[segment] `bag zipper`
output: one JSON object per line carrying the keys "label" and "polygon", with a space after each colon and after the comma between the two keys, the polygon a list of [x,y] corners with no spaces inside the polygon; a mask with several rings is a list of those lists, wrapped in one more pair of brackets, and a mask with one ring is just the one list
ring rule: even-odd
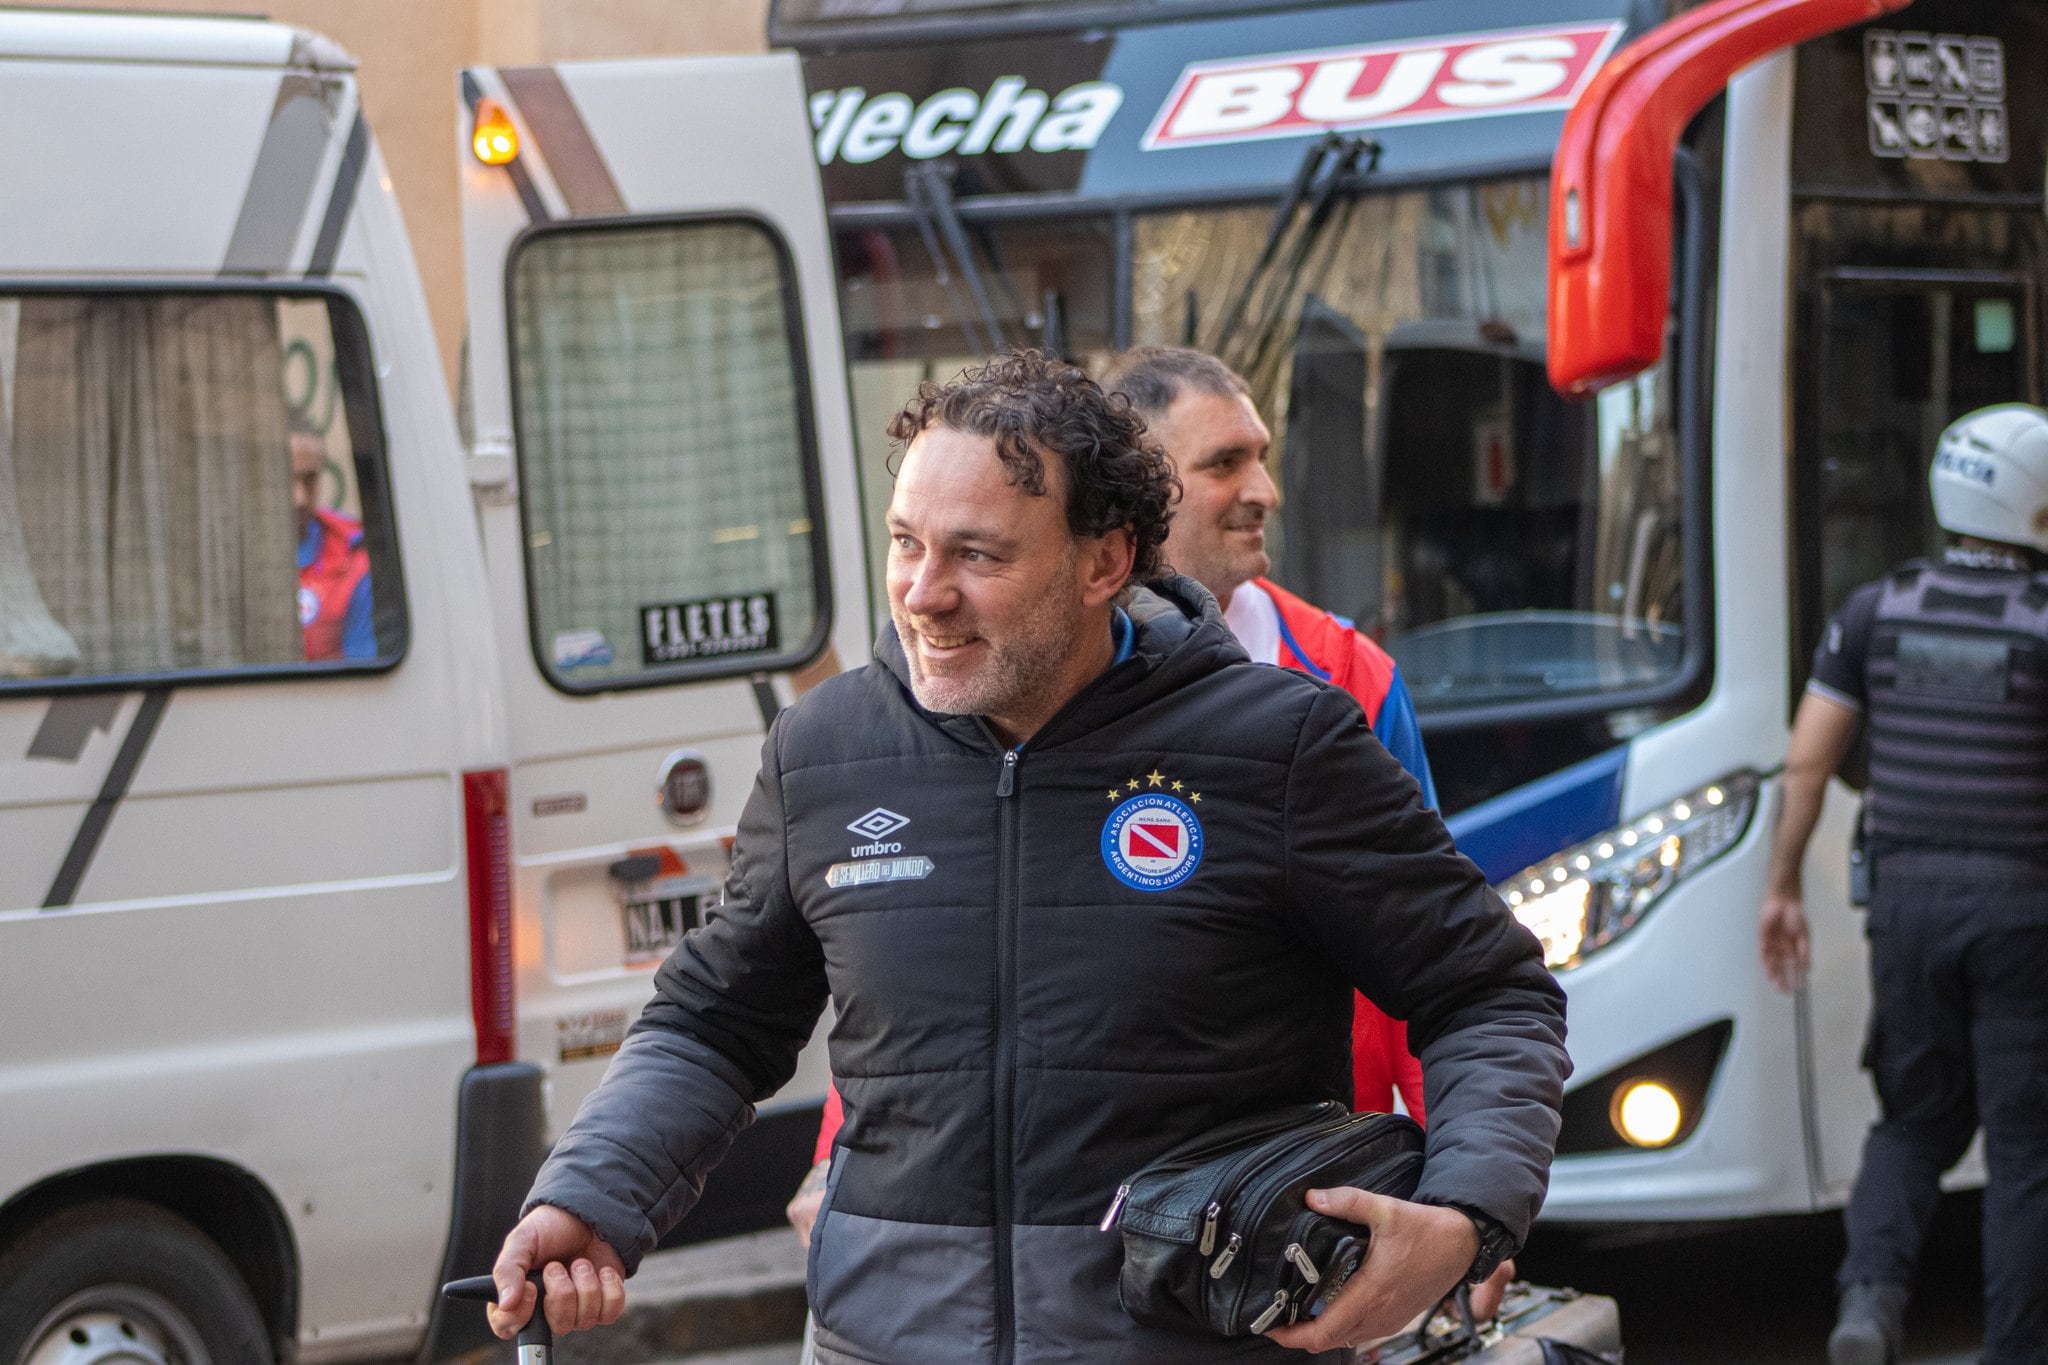
{"label": "bag zipper", "polygon": [[[1241,1207],[1257,1219],[1273,1196],[1292,1182],[1292,1175],[1277,1182],[1261,1181],[1262,1177],[1270,1176],[1272,1162],[1258,1171],[1248,1174],[1234,1192],[1242,1194]],[[1412,1159],[1419,1159],[1419,1155],[1403,1152],[1385,1159],[1360,1179],[1374,1184],[1385,1170]],[[1334,1129],[1314,1136],[1314,1141],[1290,1149],[1282,1155],[1290,1158],[1306,1156],[1317,1146],[1329,1145],[1324,1140],[1338,1135],[1341,1130]],[[1376,1114],[1364,1117],[1381,1117]]]}
{"label": "bag zipper", "polygon": [[[1277,1182],[1267,1179],[1273,1167],[1284,1161],[1291,1167],[1301,1158],[1313,1155],[1316,1149],[1335,1146],[1327,1140],[1362,1125],[1352,1120],[1381,1118],[1376,1114],[1345,1114],[1342,1121],[1304,1136],[1304,1140],[1279,1151],[1250,1171],[1237,1173],[1237,1180],[1223,1198],[1242,1191],[1239,1212],[1256,1228],[1275,1195],[1293,1181],[1292,1175]],[[1209,1279],[1218,1283],[1242,1246],[1237,1233],[1230,1234],[1224,1253],[1211,1263]],[[1416,1154],[1401,1152],[1377,1164],[1359,1179],[1365,1185],[1377,1184],[1384,1175],[1402,1163],[1415,1159]],[[1297,1240],[1282,1253],[1283,1263],[1291,1263],[1299,1271],[1308,1258]],[[1236,1320],[1244,1295],[1252,1289],[1249,1281],[1239,1287],[1228,1318]],[[1219,1282],[1217,1292],[1227,1292]],[[1304,1274],[1310,1285],[1316,1281]],[[1270,1306],[1261,1316],[1274,1311]],[[1253,1327],[1255,1333],[1264,1329]]]}
{"label": "bag zipper", "polygon": [[1220,1180],[1213,1204],[1220,1216],[1222,1207],[1228,1204],[1236,1193],[1273,1165],[1286,1161],[1327,1136],[1344,1130],[1358,1115],[1346,1112],[1334,1121],[1301,1133],[1295,1141],[1277,1149],[1246,1154],[1252,1159],[1224,1173]]}
{"label": "bag zipper", "polygon": [[1242,1239],[1240,1234],[1233,1232],[1229,1236],[1222,1252],[1211,1263],[1207,1273],[1212,1280],[1220,1279],[1235,1259],[1242,1245]]}
{"label": "bag zipper", "polygon": [[[1150,1165],[1144,1174],[1156,1174],[1161,1179],[1171,1179],[1211,1159],[1217,1151],[1253,1146],[1272,1136],[1298,1127],[1305,1121],[1316,1122],[1331,1111],[1345,1112],[1334,1100],[1307,1107],[1309,1112],[1304,1116],[1279,1118],[1261,1127],[1247,1129],[1221,1142],[1170,1151]],[[1099,1226],[1104,1233],[1112,1230],[1135,1189],[1134,1179],[1119,1186]],[[1221,1206],[1212,1202],[1213,1216],[1220,1216]]]}

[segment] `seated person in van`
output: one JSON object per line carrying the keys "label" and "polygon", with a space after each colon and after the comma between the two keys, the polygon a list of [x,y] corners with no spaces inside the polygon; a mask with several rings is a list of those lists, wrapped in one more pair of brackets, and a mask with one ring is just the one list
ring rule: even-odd
{"label": "seated person in van", "polygon": [[289,419],[289,444],[298,538],[298,617],[304,633],[304,658],[309,661],[374,658],[377,653],[369,559],[361,522],[319,505],[319,486],[326,459],[325,440],[297,415]]}

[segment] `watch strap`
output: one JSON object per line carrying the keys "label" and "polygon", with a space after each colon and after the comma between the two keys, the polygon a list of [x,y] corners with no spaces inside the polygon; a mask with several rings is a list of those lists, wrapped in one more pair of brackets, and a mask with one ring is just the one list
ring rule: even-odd
{"label": "watch strap", "polygon": [[1447,1202],[1444,1206],[1462,1213],[1471,1221],[1478,1236],[1479,1250],[1464,1276],[1464,1284],[1479,1284],[1489,1278],[1502,1262],[1512,1258],[1520,1249],[1520,1242],[1504,1225],[1481,1210],[1457,1202]]}

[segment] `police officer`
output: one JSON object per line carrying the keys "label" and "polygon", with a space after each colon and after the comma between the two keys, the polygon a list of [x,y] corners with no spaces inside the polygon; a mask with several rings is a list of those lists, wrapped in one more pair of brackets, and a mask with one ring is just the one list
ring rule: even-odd
{"label": "police officer", "polygon": [[1792,990],[1810,961],[1800,882],[1801,860],[1832,775],[1865,723],[1870,735],[1870,778],[1865,815],[1873,877],[1869,924],[1874,1019],[1867,1054],[1881,1106],[1845,1216],[1848,1250],[1838,1278],[1841,1311],[1829,1344],[1832,1365],[1873,1365],[1898,1359],[1903,1309],[1944,1171],[1960,1159],[1981,1123],[1990,1176],[1983,1217],[1987,1363],[2048,1362],[2048,577],[2036,556],[2048,552],[2048,412],[2011,403],[1967,414],[1943,433],[1929,476],[1936,521],[1958,540],[1937,562],[1915,561],[1855,590],[1826,631],[1792,729],[1759,936],[1764,967],[1780,990]]}

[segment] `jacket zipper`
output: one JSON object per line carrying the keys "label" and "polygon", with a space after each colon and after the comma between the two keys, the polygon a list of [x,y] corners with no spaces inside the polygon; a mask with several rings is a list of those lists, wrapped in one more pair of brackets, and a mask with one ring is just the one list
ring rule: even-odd
{"label": "jacket zipper", "polygon": [[[985,719],[977,718],[982,733],[1003,752],[995,792],[999,802],[997,960],[996,1058],[993,1089],[995,1228],[994,1244],[996,1365],[1010,1365],[1014,1358],[1015,1300],[1012,1270],[1014,1255],[1012,1152],[1014,1036],[1015,951],[1018,911],[1018,871],[1016,785],[1024,745],[1002,746]],[[1080,704],[1083,698],[1124,665],[1114,665],[1072,697],[1037,733],[1043,734]]]}
{"label": "jacket zipper", "polygon": [[997,951],[996,1053],[994,1071],[994,1129],[992,1146],[995,1181],[994,1267],[996,1284],[995,1327],[997,1365],[1008,1365],[1013,1360],[1015,1331],[1012,1126],[1014,1106],[1014,1045],[1015,947],[1018,913],[1018,874],[1016,777],[1021,761],[1021,745],[1004,749],[996,790],[999,804]]}

